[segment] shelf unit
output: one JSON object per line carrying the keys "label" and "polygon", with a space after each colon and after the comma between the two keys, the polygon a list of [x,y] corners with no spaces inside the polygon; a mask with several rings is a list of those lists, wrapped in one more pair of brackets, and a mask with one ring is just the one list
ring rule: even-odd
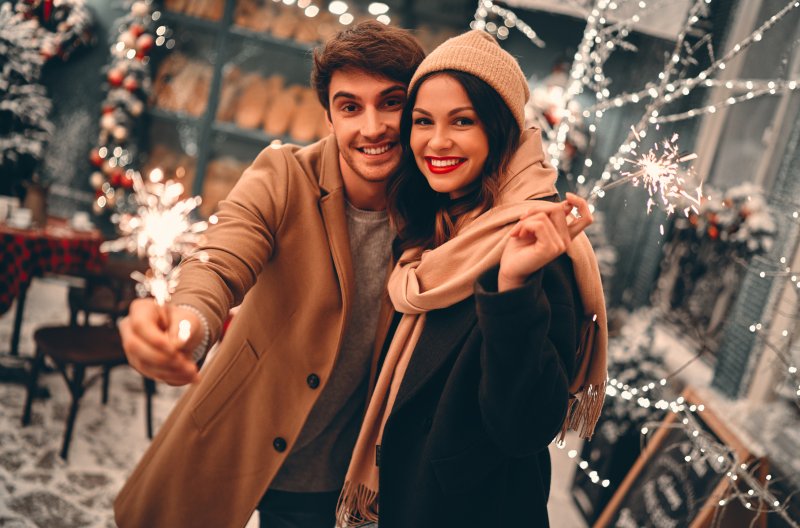
{"label": "shelf unit", "polygon": [[[205,109],[201,115],[196,116],[183,112],[176,112],[150,106],[147,111],[151,124],[160,122],[176,129],[190,127],[196,134],[194,152],[185,152],[196,157],[195,175],[191,190],[193,195],[201,195],[209,164],[214,158],[213,146],[223,142],[241,143],[239,150],[256,151],[276,141],[303,144],[286,135],[280,136],[271,135],[259,129],[244,129],[231,122],[217,121],[216,116],[224,78],[224,71],[230,55],[239,46],[252,44],[298,59],[287,61],[279,61],[264,69],[273,73],[290,74],[299,77],[298,70],[302,68],[302,76],[305,80],[310,72],[310,58],[313,45],[275,37],[266,33],[261,33],[233,24],[237,0],[226,0],[222,17],[218,20],[210,20],[163,10],[160,22],[177,32],[181,30],[190,31],[192,37],[211,44],[210,51],[212,58],[210,65],[212,70]],[[180,43],[171,52],[179,51]],[[243,158],[243,162],[252,161]]]}

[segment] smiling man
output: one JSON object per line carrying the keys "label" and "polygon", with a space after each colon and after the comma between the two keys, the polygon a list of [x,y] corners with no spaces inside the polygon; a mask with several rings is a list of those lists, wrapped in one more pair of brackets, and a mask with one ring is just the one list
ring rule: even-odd
{"label": "smiling man", "polygon": [[[175,385],[191,383],[115,501],[115,518],[120,527],[244,526],[255,509],[260,510],[262,527],[333,527],[336,503],[376,371],[378,353],[385,338],[392,312],[383,294],[393,235],[385,212],[387,179],[400,165],[399,125],[407,84],[425,54],[409,32],[368,21],[340,33],[315,52],[312,82],[326,111],[332,135],[308,147],[285,146],[263,150],[220,206],[218,223],[208,231],[203,260],[192,258],[182,264],[180,284],[163,318],[151,300],[136,300],[120,328],[129,363],[145,375]],[[242,305],[214,356],[199,374],[196,365],[217,338],[229,308]],[[189,320],[193,332],[185,342],[177,339],[178,322]]]}

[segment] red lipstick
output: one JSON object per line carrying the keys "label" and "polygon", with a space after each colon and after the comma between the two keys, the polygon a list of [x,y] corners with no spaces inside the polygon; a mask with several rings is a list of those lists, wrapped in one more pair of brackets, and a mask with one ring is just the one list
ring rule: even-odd
{"label": "red lipstick", "polygon": [[[425,159],[428,169],[435,174],[445,174],[453,171],[461,166],[466,160],[465,158],[453,157],[427,157],[426,155]],[[433,165],[433,161],[441,162],[450,161],[455,161],[455,163],[442,166],[437,166]]]}

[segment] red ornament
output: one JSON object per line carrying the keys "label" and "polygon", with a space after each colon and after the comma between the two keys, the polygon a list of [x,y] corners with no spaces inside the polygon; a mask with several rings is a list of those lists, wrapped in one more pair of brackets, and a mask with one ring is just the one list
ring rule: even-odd
{"label": "red ornament", "polygon": [[152,49],[154,42],[152,35],[148,34],[143,34],[137,37],[136,44],[137,52],[141,53],[146,54]]}
{"label": "red ornament", "polygon": [[122,169],[116,168],[118,169],[113,170],[110,178],[110,182],[113,187],[119,187],[122,185],[124,173]]}
{"label": "red ornament", "polygon": [[127,173],[124,173],[122,177],[121,183],[122,187],[127,188],[129,189],[133,187],[133,180],[131,176]]}
{"label": "red ornament", "polygon": [[129,29],[129,31],[135,36],[133,37],[138,37],[144,32],[144,28],[142,25],[138,24],[132,24]]}
{"label": "red ornament", "polygon": [[124,79],[123,83],[123,87],[130,92],[135,92],[139,88],[139,84],[137,80],[133,76],[129,76]]}
{"label": "red ornament", "polygon": [[98,149],[93,149],[90,153],[90,160],[93,165],[97,167],[101,166],[103,162],[103,158],[100,155]]}
{"label": "red ornament", "polygon": [[111,113],[115,110],[114,106],[110,105],[104,105],[102,109],[102,114],[106,115]]}
{"label": "red ornament", "polygon": [[116,69],[110,70],[107,77],[108,81],[112,86],[117,87],[121,85],[124,79],[124,75],[122,71]]}

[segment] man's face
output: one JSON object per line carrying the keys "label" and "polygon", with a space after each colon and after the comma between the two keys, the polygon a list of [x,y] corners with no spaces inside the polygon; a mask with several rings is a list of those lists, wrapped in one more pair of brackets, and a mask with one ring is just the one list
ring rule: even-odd
{"label": "man's face", "polygon": [[363,184],[384,183],[399,166],[402,156],[402,150],[399,141],[400,120],[406,94],[406,86],[390,79],[371,75],[361,70],[346,69],[334,72],[329,87],[329,126],[336,139],[340,153],[340,166],[345,183]]}

